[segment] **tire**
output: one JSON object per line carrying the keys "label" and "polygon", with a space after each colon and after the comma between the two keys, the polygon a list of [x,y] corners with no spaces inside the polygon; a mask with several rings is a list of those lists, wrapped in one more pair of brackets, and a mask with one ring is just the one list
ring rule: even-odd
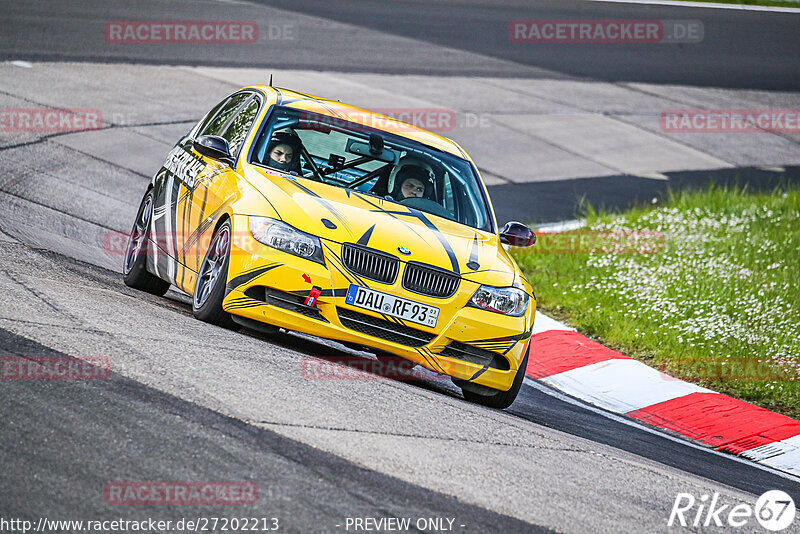
{"label": "tire", "polygon": [[215,231],[208,250],[201,265],[193,296],[193,315],[199,320],[236,331],[239,327],[233,320],[230,314],[223,310],[222,303],[224,297],[230,258],[231,236],[231,222],[226,219]]}
{"label": "tire", "polygon": [[152,191],[148,191],[141,203],[132,229],[128,239],[125,257],[123,261],[123,280],[127,286],[159,296],[163,296],[169,289],[170,283],[154,275],[147,270],[147,243],[149,239],[154,200]]}
{"label": "tire", "polygon": [[483,395],[478,393],[472,392],[467,389],[462,388],[462,394],[467,401],[493,408],[504,409],[512,405],[516,398],[521,388],[525,375],[528,359],[528,352],[530,345],[526,346],[525,355],[519,367],[516,375],[510,389],[506,391],[498,391],[489,395]]}

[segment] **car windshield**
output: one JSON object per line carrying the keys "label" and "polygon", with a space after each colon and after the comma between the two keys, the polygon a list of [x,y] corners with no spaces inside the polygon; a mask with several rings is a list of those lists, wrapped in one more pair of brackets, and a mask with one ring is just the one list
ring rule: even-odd
{"label": "car windshield", "polygon": [[291,108],[276,106],[261,129],[250,156],[250,163],[276,169],[290,174],[373,195],[428,213],[449,219],[478,229],[491,231],[491,220],[487,204],[473,167],[468,161],[412,140],[374,128],[328,116]]}

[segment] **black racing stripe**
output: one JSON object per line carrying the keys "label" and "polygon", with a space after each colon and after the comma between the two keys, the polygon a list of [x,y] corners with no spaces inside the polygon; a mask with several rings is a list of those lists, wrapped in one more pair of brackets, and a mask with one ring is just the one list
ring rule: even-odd
{"label": "black racing stripe", "polygon": [[435,364],[431,362],[425,353],[425,352],[417,348],[416,350],[430,366],[435,368],[437,366]]}
{"label": "black racing stripe", "polygon": [[481,349],[490,351],[494,352],[499,351],[503,351],[508,349],[508,347],[512,346],[518,342],[514,341],[501,345],[472,345]]}
{"label": "black racing stripe", "polygon": [[350,283],[354,283],[354,281],[345,269],[343,265],[340,267],[341,260],[339,258],[335,253],[328,245],[323,243],[323,244],[330,254],[327,256],[331,263]]}
{"label": "black racing stripe", "polygon": [[[186,242],[186,249],[194,245],[202,234],[209,228],[216,223],[216,220],[219,214],[225,210],[225,205],[221,206],[210,215],[207,218],[201,211],[201,222],[195,230],[189,237]],[[200,252],[198,249],[198,257]]]}
{"label": "black racing stripe", "polygon": [[358,197],[364,202],[376,209],[368,211],[386,214],[406,225],[407,229],[408,229],[422,239],[424,239],[416,230],[413,225],[409,224],[396,216],[399,215],[410,216],[411,214],[406,211],[393,211],[385,209],[379,205],[374,203],[363,195],[358,195]]}
{"label": "black racing stripe", "polygon": [[439,362],[438,359],[437,355],[432,352],[428,349],[423,347],[421,350],[422,350],[427,353],[427,354],[436,365],[442,372],[443,374],[447,374],[446,372]]}
{"label": "black racing stripe", "polygon": [[462,343],[473,344],[490,343],[494,342],[515,341],[525,340],[531,336],[532,329],[527,329],[519,334],[508,336],[498,337],[500,338],[481,339],[465,341],[462,341]]}
{"label": "black racing stripe", "polygon": [[[370,287],[365,280],[356,274],[348,271],[344,265],[343,261],[341,259],[329,246],[325,245],[328,250],[329,250],[330,254],[329,258],[334,266],[338,270],[352,283],[356,283],[363,287],[370,288]],[[339,265],[335,264],[338,262]],[[338,266],[341,265],[341,268]],[[352,276],[353,278],[349,278]]]}
{"label": "black racing stripe", "polygon": [[510,345],[506,350],[502,352],[502,355],[505,355],[512,350],[515,346],[521,342],[522,341],[516,341]]}
{"label": "black racing stripe", "polygon": [[296,180],[289,180],[287,181],[306,193],[318,202],[339,220],[342,225],[347,229],[349,229],[349,227],[346,220],[333,204]]}
{"label": "black racing stripe", "polygon": [[222,308],[226,311],[238,309],[244,309],[267,305],[261,302],[255,301],[257,302],[239,304],[237,305],[229,305]]}
{"label": "black racing stripe", "polygon": [[368,243],[371,236],[375,228],[374,224],[358,239],[357,243],[360,245],[364,246],[368,246]]}
{"label": "black racing stripe", "polygon": [[382,213],[388,214],[393,216],[400,215],[415,217],[425,225],[430,230],[434,233],[446,252],[451,263],[453,272],[460,275],[460,268],[455,254],[449,242],[444,237],[442,233],[438,229],[421,211],[408,207],[408,212],[387,210],[377,205],[366,199],[361,199],[374,207]]}
{"label": "black racing stripe", "polygon": [[411,209],[411,213],[415,216],[433,232],[445,250],[451,262],[452,269],[455,273],[460,275],[460,268],[455,254],[450,244],[438,229],[421,211]]}
{"label": "black racing stripe", "polygon": [[440,369],[443,374],[447,374],[441,365],[435,357],[433,353],[424,348],[418,348],[414,349],[431,365],[431,367]]}
{"label": "black racing stripe", "polygon": [[467,380],[469,381],[473,381],[479,377],[485,372],[488,370],[488,365],[485,365],[471,377]]}
{"label": "black racing stripe", "polygon": [[240,275],[230,280],[226,287],[227,291],[233,290],[261,275],[264,273],[283,265],[279,263],[278,263],[255,269]]}

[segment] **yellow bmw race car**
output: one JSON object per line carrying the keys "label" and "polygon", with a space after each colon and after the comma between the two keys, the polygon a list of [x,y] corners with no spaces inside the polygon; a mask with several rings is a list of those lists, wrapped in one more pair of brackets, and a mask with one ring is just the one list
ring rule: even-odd
{"label": "yellow bmw race car", "polygon": [[162,296],[172,284],[193,297],[193,314],[201,320],[227,327],[283,328],[369,348],[378,354],[398,356],[450,377],[468,400],[501,409],[513,403],[523,382],[536,301],[531,287],[503,245],[530,246],[536,239],[530,228],[512,221],[499,231],[487,191],[472,160],[455,142],[391,118],[333,101],[269,86],[247,86],[219,103],[173,148],[143,197],[127,246],[123,269],[124,281],[129,286]]}

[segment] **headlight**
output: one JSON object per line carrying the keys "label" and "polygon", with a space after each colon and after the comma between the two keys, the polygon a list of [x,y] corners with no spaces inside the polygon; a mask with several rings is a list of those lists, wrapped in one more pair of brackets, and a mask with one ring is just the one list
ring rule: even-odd
{"label": "headlight", "polygon": [[321,244],[319,238],[302,232],[291,226],[280,221],[264,217],[248,217],[250,234],[259,242],[270,247],[304,258],[324,264]]}
{"label": "headlight", "polygon": [[522,316],[527,310],[529,297],[524,291],[512,287],[500,288],[488,286],[481,286],[472,297],[470,304],[476,307],[493,312],[516,317]]}

